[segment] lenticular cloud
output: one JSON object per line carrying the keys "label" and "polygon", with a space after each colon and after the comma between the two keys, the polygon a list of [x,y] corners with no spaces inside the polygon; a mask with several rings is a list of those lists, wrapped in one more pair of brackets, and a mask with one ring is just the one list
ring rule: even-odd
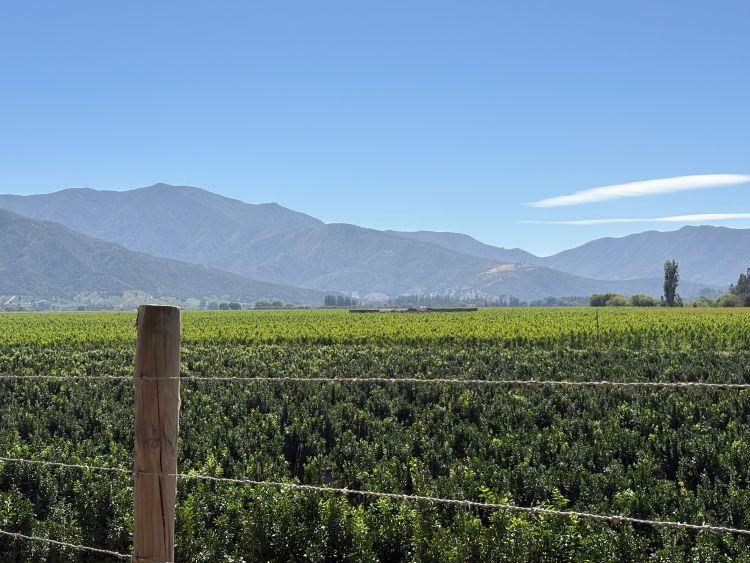
{"label": "lenticular cloud", "polygon": [[701,213],[694,214],[647,218],[620,218],[598,219],[565,220],[557,221],[522,221],[526,223],[545,224],[578,225],[588,225],[630,223],[655,222],[688,223],[707,223],[727,220],[746,219],[750,219],[750,213]]}
{"label": "lenticular cloud", "polygon": [[529,205],[536,207],[554,207],[575,205],[598,202],[630,197],[641,197],[651,195],[684,191],[722,187],[750,182],[750,175],[734,174],[703,174],[641,181],[593,188],[566,195],[558,196],[530,203]]}

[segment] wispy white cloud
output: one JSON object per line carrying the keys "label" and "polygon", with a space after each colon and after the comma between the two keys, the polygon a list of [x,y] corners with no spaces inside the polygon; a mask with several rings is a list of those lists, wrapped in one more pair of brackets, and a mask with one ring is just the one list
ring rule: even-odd
{"label": "wispy white cloud", "polygon": [[520,221],[521,223],[540,224],[581,225],[591,225],[625,223],[641,223],[656,222],[679,223],[708,223],[720,221],[743,219],[750,219],[750,213],[703,213],[699,214],[694,214],[670,216],[650,218],[622,218],[600,219],[567,220],[557,221]]}
{"label": "wispy white cloud", "polygon": [[558,196],[530,203],[529,205],[536,207],[551,207],[566,206],[597,202],[630,197],[641,197],[651,195],[692,190],[722,187],[750,182],[750,175],[736,174],[705,174],[656,179],[591,188],[566,195]]}

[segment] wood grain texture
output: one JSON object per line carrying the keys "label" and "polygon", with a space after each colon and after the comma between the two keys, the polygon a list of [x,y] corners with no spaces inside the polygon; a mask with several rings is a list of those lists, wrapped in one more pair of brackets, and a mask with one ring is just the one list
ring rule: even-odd
{"label": "wood grain texture", "polygon": [[134,559],[167,562],[174,562],[174,540],[177,458],[177,445],[179,425],[180,390],[180,311],[179,307],[144,305],[138,307],[137,338],[134,380],[135,390],[135,522]]}

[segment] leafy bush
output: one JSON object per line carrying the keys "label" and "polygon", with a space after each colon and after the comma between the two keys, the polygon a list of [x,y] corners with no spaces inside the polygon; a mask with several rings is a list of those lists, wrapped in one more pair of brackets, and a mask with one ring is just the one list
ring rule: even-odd
{"label": "leafy bush", "polygon": [[627,298],[621,295],[613,293],[608,293],[604,294],[592,294],[589,301],[590,306],[598,307],[613,306],[627,306],[629,303]]}
{"label": "leafy bush", "polygon": [[716,298],[714,302],[715,306],[720,307],[737,307],[742,305],[741,297],[730,293],[726,293],[728,294],[723,294]]}
{"label": "leafy bush", "polygon": [[[187,381],[183,382],[179,463],[181,472],[320,484],[349,488],[550,507],[649,518],[750,527],[750,521],[748,399],[730,390],[657,390],[506,386],[273,384]],[[485,511],[418,503],[185,480],[178,487],[176,561],[471,561],[644,560],[707,561],[742,560],[750,548],[748,537],[615,525],[583,518],[537,517],[506,511]],[[592,312],[581,308],[572,316],[561,310],[526,310],[514,328],[558,338],[551,350],[542,339],[511,350],[494,340],[343,342],[344,333],[324,345],[292,340],[241,343],[211,337],[215,324],[225,329],[248,318],[248,312],[187,316],[181,371],[188,376],[225,376],[250,373],[266,376],[571,379],[750,381],[750,350],[677,348],[713,326],[724,338],[742,331],[748,315],[733,311],[600,311],[600,330],[612,347],[602,354],[594,339],[576,350],[561,344],[563,326],[575,318],[593,320]],[[121,467],[132,467],[132,384],[64,379],[60,381],[0,381],[0,450],[8,455]],[[0,463],[0,519],[4,528],[129,553],[132,531],[132,487],[127,475]],[[132,369],[132,342],[109,343],[0,345],[0,372],[128,375]],[[78,552],[0,537],[0,561],[93,561]],[[65,322],[95,336],[97,316],[68,315]],[[425,318],[400,324],[403,316],[382,315],[378,321],[425,330]],[[249,318],[269,323],[296,317],[254,312]],[[347,320],[349,316],[318,314],[302,318]],[[458,315],[447,321],[456,333],[466,318]],[[608,329],[619,320],[632,331]],[[514,314],[502,314],[499,321],[519,320]],[[639,351],[624,348],[643,338]],[[36,327],[41,340],[47,327],[40,322]],[[289,323],[265,330],[290,330]],[[662,340],[646,340],[655,331]]]}
{"label": "leafy bush", "polygon": [[616,307],[623,306],[628,306],[629,302],[627,298],[621,295],[612,295],[606,302],[606,306],[612,306]]}
{"label": "leafy bush", "polygon": [[589,301],[589,305],[595,307],[604,307],[609,299],[615,294],[609,293],[605,294],[591,294]]}
{"label": "leafy bush", "polygon": [[657,306],[658,302],[654,298],[647,295],[638,294],[631,297],[630,301],[633,306],[640,307],[652,307]]}

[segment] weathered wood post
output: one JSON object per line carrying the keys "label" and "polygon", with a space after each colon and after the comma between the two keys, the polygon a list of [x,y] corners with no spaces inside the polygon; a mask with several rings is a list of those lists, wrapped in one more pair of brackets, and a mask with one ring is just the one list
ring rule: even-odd
{"label": "weathered wood post", "polygon": [[143,305],[138,307],[136,355],[134,376],[135,394],[135,508],[134,561],[174,562],[175,518],[177,454],[180,398],[180,351],[181,335],[180,308],[168,306]]}

